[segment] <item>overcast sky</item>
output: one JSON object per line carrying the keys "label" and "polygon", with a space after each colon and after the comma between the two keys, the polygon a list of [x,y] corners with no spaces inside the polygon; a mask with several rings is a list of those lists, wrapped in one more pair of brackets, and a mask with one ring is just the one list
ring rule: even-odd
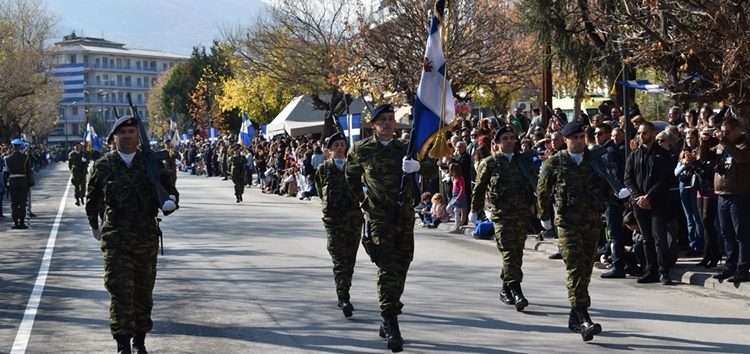
{"label": "overcast sky", "polygon": [[44,0],[48,10],[58,17],[57,35],[54,41],[62,40],[62,36],[74,31],[80,36],[102,37],[116,42],[125,43],[128,48],[160,50],[183,55],[190,55],[193,46],[199,45],[210,46],[213,39],[221,37],[220,29],[250,24],[265,5],[262,0]]}

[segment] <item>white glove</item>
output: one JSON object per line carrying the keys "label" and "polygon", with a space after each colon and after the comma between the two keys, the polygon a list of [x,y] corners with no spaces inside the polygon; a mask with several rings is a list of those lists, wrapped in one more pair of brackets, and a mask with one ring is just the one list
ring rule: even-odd
{"label": "white glove", "polygon": [[363,216],[364,220],[368,222],[371,220],[370,217],[369,213],[364,209],[361,209]]}
{"label": "white glove", "polygon": [[402,168],[403,172],[408,173],[414,173],[419,171],[421,166],[419,161],[416,161],[411,159],[407,159],[407,157],[404,157],[402,161]]}
{"label": "white glove", "polygon": [[468,216],[468,220],[473,224],[476,224],[477,222],[478,217],[477,212],[473,211],[471,211]]}
{"label": "white glove", "polygon": [[618,192],[617,197],[620,199],[624,199],[630,196],[631,193],[629,189],[625,188],[623,188]]}
{"label": "white glove", "polygon": [[87,159],[84,157],[82,157],[81,160],[83,162],[87,162]]}
{"label": "white glove", "polygon": [[163,212],[168,212],[173,211],[177,208],[175,201],[176,201],[176,197],[174,195],[170,195],[168,200],[166,200],[161,208]]}
{"label": "white glove", "polygon": [[551,220],[541,220],[541,223],[544,229],[547,230],[548,230],[552,229],[553,226]]}
{"label": "white glove", "polygon": [[101,228],[95,228],[97,229],[91,228],[90,228],[93,238],[100,242],[101,238]]}

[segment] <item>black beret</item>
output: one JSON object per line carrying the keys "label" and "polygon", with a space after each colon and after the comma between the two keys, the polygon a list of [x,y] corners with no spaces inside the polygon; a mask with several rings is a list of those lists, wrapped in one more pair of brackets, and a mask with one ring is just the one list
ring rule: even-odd
{"label": "black beret", "polygon": [[568,137],[576,134],[585,132],[585,125],[581,119],[577,119],[567,124],[561,129],[561,133],[564,137]]}
{"label": "black beret", "polygon": [[335,141],[340,140],[346,141],[346,138],[344,134],[340,132],[335,133],[327,138],[326,148],[330,148]]}
{"label": "black beret", "polygon": [[374,122],[378,117],[381,113],[392,112],[394,112],[394,106],[390,104],[382,104],[371,111],[371,115],[370,122]]}
{"label": "black beret", "polygon": [[108,138],[108,143],[112,143],[113,136],[117,131],[121,127],[138,126],[138,120],[132,116],[124,116],[117,119],[113,125],[109,133]]}
{"label": "black beret", "polygon": [[503,134],[508,133],[513,133],[515,136],[515,133],[512,126],[510,125],[505,125],[497,129],[496,134],[495,132],[494,140],[497,141],[500,139]]}

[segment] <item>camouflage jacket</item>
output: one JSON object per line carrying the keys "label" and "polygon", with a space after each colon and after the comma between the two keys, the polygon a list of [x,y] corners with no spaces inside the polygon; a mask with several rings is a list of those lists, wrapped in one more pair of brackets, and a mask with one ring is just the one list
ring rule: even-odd
{"label": "camouflage jacket", "polygon": [[68,161],[69,169],[72,174],[76,176],[85,176],[88,164],[88,160],[84,161],[85,157],[85,154],[82,150],[81,152],[71,151],[68,157]]}
{"label": "camouflage jacket", "polygon": [[[107,153],[95,162],[88,186],[87,191],[86,211],[91,228],[98,228],[98,216],[103,212],[105,224],[131,229],[137,229],[142,225],[153,225],[160,206],[156,189],[149,180],[146,170],[143,154],[139,151],[134,156],[131,167],[127,167],[117,151],[112,151]],[[172,182],[172,176],[170,172],[162,168],[159,173],[161,183],[170,195],[174,195],[179,202],[179,194]]]}
{"label": "camouflage jacket", "polygon": [[[529,157],[516,153],[510,162],[502,153],[498,152],[483,159],[478,165],[477,174],[471,205],[471,210],[478,211],[483,209],[488,188],[492,207],[492,216],[502,217],[506,214],[528,213],[534,204],[534,191],[529,180],[521,170],[521,159]],[[531,170],[532,178],[538,177],[536,171]],[[532,166],[529,160],[526,166]]]}
{"label": "camouflage jacket", "polygon": [[242,155],[237,156],[232,156],[228,161],[228,169],[230,174],[235,177],[244,176],[246,170],[247,158]]}
{"label": "camouflage jacket", "polygon": [[605,179],[596,174],[588,161],[590,152],[586,149],[581,164],[577,165],[567,150],[559,151],[543,163],[539,178],[537,190],[538,201],[537,205],[541,220],[550,220],[550,201],[553,197],[556,209],[556,220],[564,220],[570,223],[581,221],[586,221],[600,217],[606,202],[616,203],[617,201],[611,188]]}
{"label": "camouflage jacket", "polygon": [[[347,181],[353,193],[364,209],[371,214],[385,217],[392,215],[398,206],[398,200],[403,172],[402,167],[402,159],[406,156],[408,146],[404,143],[395,138],[386,146],[379,142],[374,135],[354,144],[348,154],[345,172]],[[413,217],[414,183],[407,183],[404,201],[401,210],[402,215],[407,215]],[[437,165],[432,161],[420,161],[421,168],[418,173],[427,178],[437,177]],[[368,192],[366,196],[363,189],[366,185]]]}
{"label": "camouflage jacket", "polygon": [[329,159],[319,166],[315,174],[315,183],[316,189],[322,201],[322,211],[325,218],[333,218],[342,216],[352,212],[360,212],[359,204],[356,198],[350,189],[345,177],[345,173],[337,168],[333,160]]}

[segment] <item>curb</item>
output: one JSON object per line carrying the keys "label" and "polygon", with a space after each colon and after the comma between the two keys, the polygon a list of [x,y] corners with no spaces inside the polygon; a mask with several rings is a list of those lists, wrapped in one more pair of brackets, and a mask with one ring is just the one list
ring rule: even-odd
{"label": "curb", "polygon": [[[710,277],[722,269],[721,264],[715,268],[709,269],[693,265],[699,261],[699,259],[691,258],[680,258],[677,263],[670,271],[670,276],[674,281],[678,281],[682,283],[712,289],[724,293],[745,297],[750,297],[750,282],[740,283],[730,283],[714,279]],[[553,240],[537,241],[535,235],[529,235],[526,241],[524,249],[550,255],[558,252],[557,240]],[[441,223],[436,229],[447,233],[453,226],[453,222]],[[473,226],[463,226],[462,229],[464,235],[470,236],[473,230]],[[598,276],[596,271],[593,276]],[[494,241],[491,246],[495,247]]]}

